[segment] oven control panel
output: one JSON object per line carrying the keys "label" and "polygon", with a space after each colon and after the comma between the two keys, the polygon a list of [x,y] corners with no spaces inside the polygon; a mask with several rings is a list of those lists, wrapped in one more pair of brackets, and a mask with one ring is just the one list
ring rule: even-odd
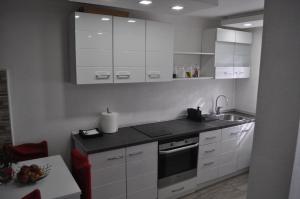
{"label": "oven control panel", "polygon": [[189,145],[198,143],[199,142],[199,138],[197,135],[196,137],[186,138],[181,140],[171,141],[167,143],[161,144],[159,146],[159,150],[165,150],[169,149],[176,148]]}

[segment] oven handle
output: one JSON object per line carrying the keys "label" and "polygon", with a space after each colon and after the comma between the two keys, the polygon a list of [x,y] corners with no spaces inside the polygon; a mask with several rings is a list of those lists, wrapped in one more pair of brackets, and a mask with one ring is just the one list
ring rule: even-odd
{"label": "oven handle", "polygon": [[164,151],[159,151],[159,154],[169,154],[185,150],[197,147],[199,146],[199,143],[195,143],[197,144],[190,145],[183,147],[170,150]]}

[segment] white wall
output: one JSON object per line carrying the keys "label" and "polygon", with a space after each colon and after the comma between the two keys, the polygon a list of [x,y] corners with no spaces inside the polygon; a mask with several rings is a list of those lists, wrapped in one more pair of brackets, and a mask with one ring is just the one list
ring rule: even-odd
{"label": "white wall", "polygon": [[300,24],[298,20],[300,16],[300,2],[297,0],[289,0],[285,1],[279,0],[267,0],[265,3],[264,18],[264,24],[262,48],[262,55],[260,71],[257,109],[256,116],[256,122],[252,158],[250,169],[250,176],[248,186],[248,199],[287,199],[289,195],[291,179],[299,125],[300,111],[300,91],[299,87],[300,83],[300,69],[299,65],[300,59],[300,42],[299,38],[300,32]]}
{"label": "white wall", "polygon": [[247,79],[241,79],[237,80],[236,85],[236,109],[246,112],[251,113],[256,113],[257,96],[258,90],[259,74],[260,64],[261,54],[262,34],[263,30],[262,28],[258,28],[253,30],[253,41],[251,53],[251,77]]}
{"label": "white wall", "polygon": [[[211,110],[213,101],[218,94],[226,94],[230,100],[229,109],[235,106],[235,80],[221,80],[181,81],[165,83],[148,83],[113,85],[93,85],[77,86],[65,82],[68,70],[68,16],[75,7],[73,3],[61,0],[2,0],[0,5],[1,9],[0,16],[0,67],[6,67],[10,70],[12,108],[13,132],[15,143],[34,142],[44,139],[48,140],[50,154],[62,154],[67,160],[70,147],[70,136],[71,130],[97,126],[99,118],[99,113],[109,106],[114,110],[121,113],[121,126],[137,123],[172,119],[178,117],[187,107],[195,106],[200,102],[206,102],[205,111]],[[182,18],[169,19],[164,16],[160,18],[175,22],[175,46],[176,50],[200,50],[201,36],[201,30],[206,27],[206,22],[202,20],[189,18]]]}

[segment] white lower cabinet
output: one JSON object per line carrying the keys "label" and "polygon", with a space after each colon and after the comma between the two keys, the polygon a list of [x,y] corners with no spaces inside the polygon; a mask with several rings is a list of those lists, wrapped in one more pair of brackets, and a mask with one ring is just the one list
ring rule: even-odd
{"label": "white lower cabinet", "polygon": [[[199,142],[198,169],[197,180],[198,184],[205,183],[225,176],[233,173],[242,169],[249,167],[251,155],[252,148],[254,125],[256,124],[254,123],[249,123],[232,127],[222,129],[218,131],[213,131],[201,133],[199,137]],[[208,138],[216,138],[216,137],[220,139],[215,139],[210,142],[203,142]]]}
{"label": "white lower cabinet", "polygon": [[153,142],[136,146],[130,147],[99,153],[92,154],[88,156],[90,162],[92,166],[91,170],[92,184],[92,198],[95,199],[101,198],[110,199],[137,199],[141,198],[150,199],[157,199],[157,163],[158,159],[157,154],[157,142]]}

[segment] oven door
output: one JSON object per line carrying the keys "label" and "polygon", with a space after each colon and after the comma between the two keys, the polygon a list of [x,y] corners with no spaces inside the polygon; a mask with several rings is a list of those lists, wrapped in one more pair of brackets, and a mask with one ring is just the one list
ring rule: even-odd
{"label": "oven door", "polygon": [[192,178],[197,175],[198,149],[198,143],[177,148],[165,150],[159,150],[158,176],[159,180],[158,181],[158,187],[160,188],[168,186],[184,180]]}

